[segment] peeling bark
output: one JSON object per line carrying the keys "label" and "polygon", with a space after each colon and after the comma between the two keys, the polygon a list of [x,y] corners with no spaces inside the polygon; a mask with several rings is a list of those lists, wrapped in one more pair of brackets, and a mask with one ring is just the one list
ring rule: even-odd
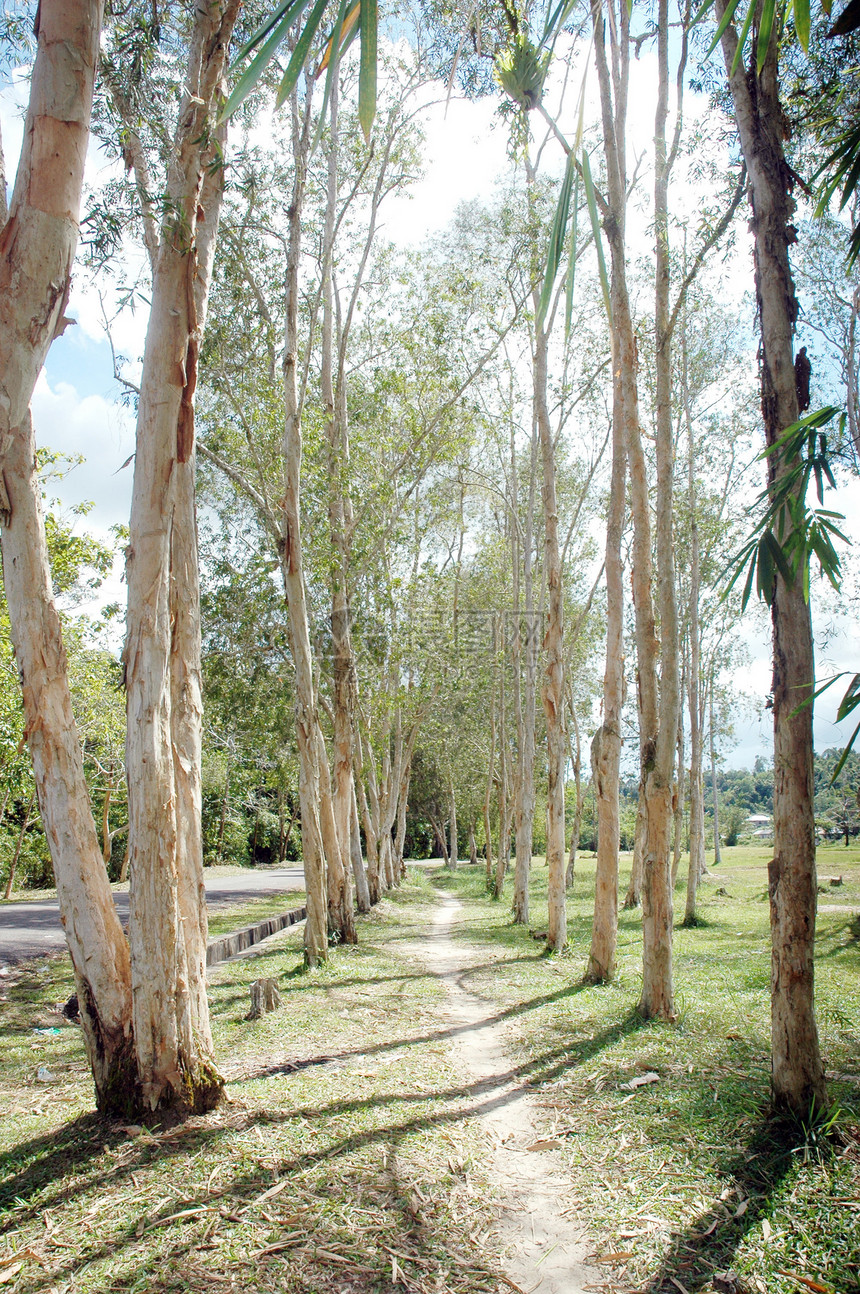
{"label": "peeling bark", "polygon": [[[775,1106],[801,1117],[827,1109],[828,1098],[814,1009],[814,945],[817,889],[813,802],[813,705],[801,705],[814,689],[813,643],[810,608],[804,600],[800,577],[789,584],[778,574],[773,605],[774,857],[768,865],[772,946],[771,991],[772,1055],[772,1093]],[[798,417],[792,337],[798,310],[788,250],[794,236],[791,221],[795,205],[790,193],[792,180],[783,152],[785,121],[779,97],[777,41],[773,41],[760,75],[742,62],[731,72],[739,38],[731,22],[722,36],[722,46],[742,149],[748,172],[754,242],[755,278],[760,327],[760,384],[766,443],[771,446]],[[786,467],[775,453],[768,460],[769,487],[777,484]],[[725,0],[716,0],[719,15],[725,13]]]}
{"label": "peeling bark", "polygon": [[240,0],[197,11],[190,40],[185,95],[180,107],[167,190],[169,214],[163,224],[156,262],[140,393],[129,545],[127,552],[128,624],[124,655],[127,693],[127,771],[129,795],[130,886],[129,938],[131,950],[136,1052],[144,1106],[183,1113],[210,1110],[218,1101],[224,1084],[214,1064],[205,982],[207,924],[202,859],[200,760],[202,737],[202,702],[195,490],[194,404],[197,359],[203,328],[223,186],[220,139],[209,118],[223,91],[227,51]]}
{"label": "peeling bark", "polygon": [[20,159],[8,217],[3,189],[0,240],[0,467],[3,570],[13,645],[22,682],[25,719],[40,809],[52,859],[61,914],[73,966],[88,1057],[93,1073],[98,1108],[107,1113],[130,1114],[139,1098],[133,1042],[130,960],[103,864],[83,770],[81,748],[73,716],[60,622],[53,597],[35,459],[35,444],[29,402],[52,339],[62,328],[78,234],[78,220],[102,13],[98,1],[69,6],[44,0],[38,15],[38,44]]}

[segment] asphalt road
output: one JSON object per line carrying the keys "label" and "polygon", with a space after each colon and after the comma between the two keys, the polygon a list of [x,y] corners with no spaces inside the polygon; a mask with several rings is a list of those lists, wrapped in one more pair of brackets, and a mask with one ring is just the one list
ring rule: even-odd
{"label": "asphalt road", "polygon": [[[56,900],[0,904],[0,966],[65,948],[65,936],[59,921],[59,908]],[[263,871],[253,871],[231,876],[205,876],[207,905],[210,911],[247,902],[266,894],[302,890],[304,885],[303,869],[290,867]],[[128,917],[128,892],[114,892],[114,901],[124,925]]]}

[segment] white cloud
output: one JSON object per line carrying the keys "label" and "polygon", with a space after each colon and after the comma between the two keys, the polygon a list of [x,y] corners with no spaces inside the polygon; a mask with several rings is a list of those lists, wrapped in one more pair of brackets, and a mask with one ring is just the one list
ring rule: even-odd
{"label": "white cloud", "polygon": [[85,461],[60,481],[51,483],[50,493],[59,497],[66,508],[88,502],[95,505],[86,520],[86,528],[107,539],[111,525],[128,523],[132,481],[132,465],[119,470],[134,450],[134,421],[128,410],[95,394],[82,397],[70,383],[58,382],[53,385],[43,370],[36,385],[32,406],[38,444],[65,455],[84,454]]}

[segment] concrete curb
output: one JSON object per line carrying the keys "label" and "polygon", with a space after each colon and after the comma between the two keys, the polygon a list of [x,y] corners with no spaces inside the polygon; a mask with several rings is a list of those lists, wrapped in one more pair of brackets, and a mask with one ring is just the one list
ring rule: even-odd
{"label": "concrete curb", "polygon": [[225,961],[245,951],[265,939],[306,918],[308,910],[304,906],[227,935],[221,936],[211,941],[207,946],[206,965],[210,967]]}

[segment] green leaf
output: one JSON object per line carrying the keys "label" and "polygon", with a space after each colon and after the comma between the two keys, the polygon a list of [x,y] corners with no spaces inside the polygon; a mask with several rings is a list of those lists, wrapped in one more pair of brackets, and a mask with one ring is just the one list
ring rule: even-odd
{"label": "green leaf", "polygon": [[581,161],[582,171],[587,203],[598,260],[598,266],[607,317],[611,324],[612,315],[611,302],[609,283],[603,249],[600,225],[588,153],[583,149]]}
{"label": "green leaf", "polygon": [[537,310],[536,323],[539,328],[543,326],[552,296],[554,282],[563,252],[569,213],[575,166],[575,157],[571,151],[567,158],[567,162],[551,229],[545,270]]}
{"label": "green leaf", "polygon": [[773,34],[774,20],[776,16],[777,0],[762,0],[761,12],[756,47],[756,55],[757,71],[760,76],[767,59]]}
{"label": "green leaf", "polygon": [[[840,702],[837,712],[837,721],[842,721],[860,705],[860,674],[855,674],[848,686]],[[840,673],[836,678],[844,676]]]}
{"label": "green leaf", "polygon": [[741,606],[742,613],[745,611],[750,598],[753,582],[756,575],[757,561],[757,554],[754,554],[750,562],[749,570],[742,597]]}
{"label": "green leaf", "polygon": [[795,29],[799,40],[804,52],[808,52],[811,25],[809,0],[794,0],[793,8]]}
{"label": "green leaf", "polygon": [[301,13],[304,6],[304,0],[295,0],[287,8],[282,19],[272,31],[270,37],[249,64],[237,83],[224,106],[219,117],[219,122],[227,119],[253,91],[268,67],[277,49],[286,38],[289,30]]}
{"label": "green leaf", "polygon": [[831,779],[832,786],[844,766],[860,731],[860,724],[858,724],[842,752]]}
{"label": "green leaf", "polygon": [[303,6],[303,0],[282,0],[258,27],[237,53],[233,61],[231,70],[235,69],[244,59],[268,34],[288,11],[294,9],[300,10]]}
{"label": "green leaf", "polygon": [[377,103],[377,25],[378,19],[377,0],[361,0],[360,13],[361,45],[359,79],[358,108],[359,121],[366,140],[369,143]]}
{"label": "green leaf", "polygon": [[[317,128],[311,149],[315,151],[321,137],[325,124],[325,120],[335,77],[338,71],[340,58],[343,51],[341,47],[341,37],[351,0],[341,0],[333,29],[317,72],[318,77],[323,69],[327,69],[323,99],[319,114]],[[358,9],[357,3],[353,8]]]}
{"label": "green leaf", "polygon": [[309,16],[296,44],[276,97],[276,107],[280,107],[291,94],[297,83],[302,70],[306,62],[310,47],[319,29],[328,0],[317,0]]}
{"label": "green leaf", "polygon": [[734,75],[742,59],[756,9],[756,5],[755,0],[750,0],[748,9],[733,60],[731,71],[731,75]]}
{"label": "green leaf", "polygon": [[577,238],[579,195],[579,172],[577,171],[575,176],[573,202],[572,226],[569,263],[566,286],[565,311],[565,340],[569,338],[571,329],[577,250]]}
{"label": "green leaf", "polygon": [[577,0],[560,0],[555,9],[551,11],[547,18],[539,44],[542,48],[548,41],[551,37],[554,42],[577,3]]}
{"label": "green leaf", "polygon": [[[728,5],[718,24],[715,34],[707,51],[706,57],[710,56],[719,44],[723,34],[732,21],[739,6],[741,0],[730,0]],[[693,20],[694,25],[706,11],[706,7],[704,5]],[[750,1],[754,8],[755,0]],[[712,7],[708,4],[707,8]]]}

